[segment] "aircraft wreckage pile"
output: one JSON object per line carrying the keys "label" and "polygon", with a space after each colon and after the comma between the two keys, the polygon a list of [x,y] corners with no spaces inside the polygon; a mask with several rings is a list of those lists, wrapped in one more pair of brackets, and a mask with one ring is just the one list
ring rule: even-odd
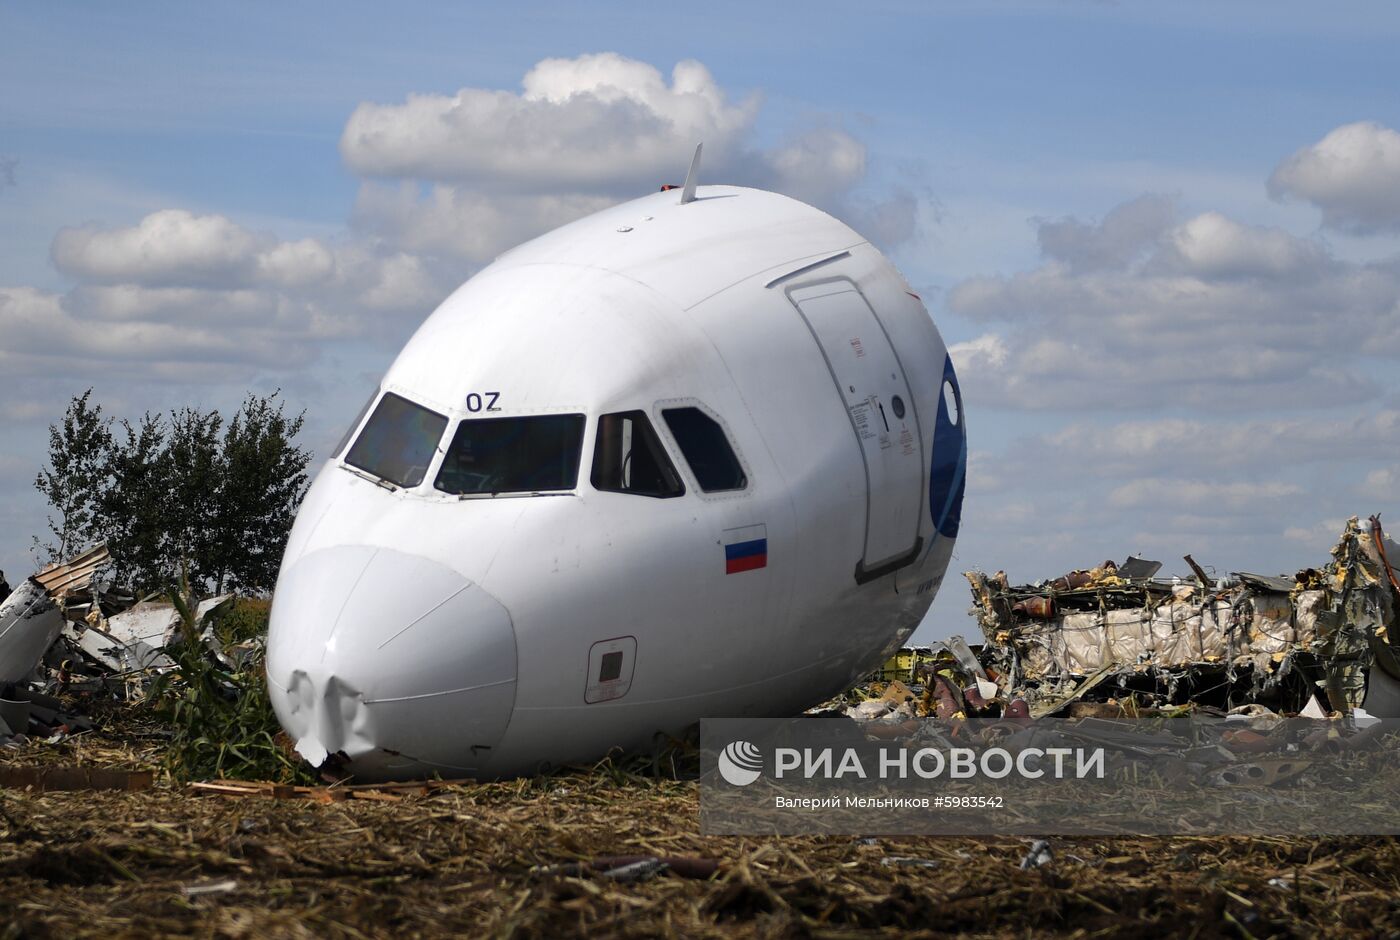
{"label": "aircraft wreckage pile", "polygon": [[1400,717],[1400,645],[1394,642],[1400,606],[1400,583],[1391,559],[1400,559],[1400,546],[1386,537],[1378,518],[1349,520],[1325,567],[1304,569],[1291,578],[1242,573],[1214,579],[1186,555],[1193,577],[1157,577],[1162,564],[1135,557],[1027,585],[1010,585],[1005,573],[966,572],[985,644],[969,644],[959,635],[931,646],[903,649],[862,685],[812,711],[840,710],[856,721],[896,726],[920,718],[1007,717],[1016,722],[1065,713],[1135,712],[1140,709],[1203,706],[1222,712],[1297,714],[1318,718],[1369,714]]}
{"label": "aircraft wreckage pile", "polygon": [[1400,557],[1400,546],[1387,538],[1377,517],[1347,522],[1326,566],[1304,569],[1291,578],[1241,573],[1214,579],[1188,555],[1191,577],[1158,577],[1162,564],[1136,557],[1030,584],[1011,586],[1005,573],[966,572],[975,605],[970,611],[984,632],[985,643],[969,645],[960,635],[929,647],[903,649],[870,678],[876,685],[855,689],[845,700],[867,698],[846,711],[854,719],[893,721],[922,717],[995,716],[1022,708],[1030,719],[1061,713],[1077,702],[1134,709],[1188,705],[1298,713],[1347,716],[1363,708],[1387,717],[1400,717],[1400,644],[1396,640],[1400,585],[1394,564]]}
{"label": "aircraft wreckage pile", "polygon": [[1025,699],[1034,714],[1047,714],[1078,698],[1131,695],[1148,704],[1204,703],[1230,707],[1253,702],[1287,712],[1299,711],[1318,693],[1330,712],[1346,714],[1366,703],[1373,712],[1400,716],[1400,646],[1396,645],[1395,618],[1400,609],[1400,586],[1391,559],[1400,560],[1400,547],[1386,537],[1377,516],[1363,523],[1354,517],[1347,523],[1325,567],[1304,569],[1291,578],[1242,573],[1215,580],[1188,555],[1184,558],[1194,574],[1190,579],[1155,577],[1162,565],[1133,557],[1120,566],[1111,562],[1036,584],[1011,586],[1004,573],[967,572],[975,604],[973,611],[986,637],[983,659],[1003,693]]}
{"label": "aircraft wreckage pile", "polygon": [[[105,545],[98,545],[62,562],[52,564],[12,588],[0,585],[0,746],[23,743],[30,736],[58,739],[71,732],[92,730],[91,721],[65,707],[59,697],[100,695],[130,702],[140,698],[151,679],[175,665],[166,649],[182,640],[180,617],[173,603],[156,597],[140,599],[96,577],[111,560]],[[244,647],[225,649],[215,637],[211,622],[234,598],[230,593],[200,601],[193,613],[208,654],[230,667],[250,652]]]}
{"label": "aircraft wreckage pile", "polygon": [[[1135,558],[1028,585],[1011,586],[1003,573],[966,572],[986,643],[972,646],[959,637],[926,647],[902,650],[864,684],[811,711],[853,719],[861,737],[918,746],[1022,749],[1052,738],[1063,746],[1107,747],[1111,767],[1147,758],[1208,786],[1261,787],[1291,780],[1324,793],[1340,770],[1334,760],[1356,760],[1373,771],[1361,775],[1383,790],[1378,798],[1393,806],[1394,746],[1382,740],[1395,733],[1400,712],[1400,653],[1393,642],[1400,591],[1392,561],[1400,552],[1374,518],[1348,521],[1327,565],[1286,578],[1242,573],[1215,579],[1187,556],[1193,578],[1157,578],[1160,564]],[[1199,792],[1174,785],[1151,794],[1158,802]],[[1345,822],[1316,819],[1320,831],[1345,831]],[[1235,824],[1264,832],[1270,823],[1241,817]],[[1138,832],[1142,816],[1130,804],[1122,814]]]}

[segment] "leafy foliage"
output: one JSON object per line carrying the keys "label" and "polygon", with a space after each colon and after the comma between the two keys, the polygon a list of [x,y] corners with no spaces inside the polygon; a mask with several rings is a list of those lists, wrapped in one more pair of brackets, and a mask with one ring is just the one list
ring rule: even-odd
{"label": "leafy foliage", "polygon": [[183,572],[179,587],[168,591],[178,615],[181,641],[166,646],[165,652],[175,661],[175,668],[160,675],[147,692],[146,702],[156,718],[172,733],[165,755],[165,767],[175,780],[226,778],[301,783],[313,782],[308,767],[279,743],[280,727],[267,694],[262,646],[240,666],[231,668],[218,662],[203,644],[196,616],[197,601]]}
{"label": "leafy foliage", "polygon": [[214,625],[214,630],[217,637],[226,647],[267,636],[269,626],[271,601],[265,598],[251,597],[236,597]]}
{"label": "leafy foliage", "polygon": [[211,574],[218,590],[268,587],[275,582],[285,543],[307,483],[305,469],[311,455],[292,444],[302,426],[304,417],[286,418],[279,403],[274,409],[272,399],[249,396],[230,422],[222,443],[222,478],[219,490],[220,506],[211,515],[212,555],[220,564]]}
{"label": "leafy foliage", "polygon": [[143,590],[167,580],[164,576],[168,568],[165,526],[170,504],[164,459],[169,431],[161,418],[146,413],[137,427],[124,420],[120,423],[125,439],[119,442],[114,438],[105,462],[107,475],[97,500],[101,534],[117,562],[118,578],[138,580]]}
{"label": "leafy foliage", "polygon": [[[213,529],[215,520],[220,512],[225,486],[225,463],[220,452],[219,434],[223,420],[217,411],[203,412],[189,407],[170,414],[168,441],[161,457],[165,476],[166,499],[163,513],[165,549],[169,556],[187,560],[198,581],[214,581],[214,570],[222,569],[227,562],[215,556]],[[217,594],[221,587],[216,583],[214,589]]]}
{"label": "leafy foliage", "polygon": [[96,539],[100,513],[98,502],[105,489],[108,472],[106,461],[112,449],[110,420],[103,417],[101,405],[90,405],[91,388],[81,395],[73,398],[60,425],[50,427],[50,465],[38,474],[34,484],[47,498],[56,515],[47,521],[52,541],[45,542],[35,537],[35,548],[53,559],[66,557],[82,546]]}
{"label": "leafy foliage", "polygon": [[276,392],[269,396],[249,395],[227,425],[218,411],[186,408],[163,415],[146,413],[136,425],[124,419],[116,426],[93,404],[90,390],[72,400],[62,422],[50,428],[49,464],[35,481],[55,512],[49,521],[52,541],[35,543],[53,561],[92,541],[106,540],[115,561],[115,576],[144,592],[175,581],[177,560],[186,558],[193,581],[216,592],[270,590],[297,508],[306,490],[311,453],[294,442],[303,425],[303,415],[287,416]]}

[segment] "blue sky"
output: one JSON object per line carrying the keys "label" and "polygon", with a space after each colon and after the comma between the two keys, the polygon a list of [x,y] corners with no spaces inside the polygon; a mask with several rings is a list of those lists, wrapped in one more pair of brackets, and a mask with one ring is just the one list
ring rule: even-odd
{"label": "blue sky", "polygon": [[[1400,56],[1400,13],[1388,3],[1059,3],[550,4],[0,5],[0,506],[0,569],[21,575],[45,512],[32,488],[51,420],[87,385],[117,415],[196,402],[230,409],[247,391],[279,388],[308,414],[307,443],[327,450],[403,340],[441,297],[498,250],[577,214],[684,174],[687,133],[706,133],[713,181],[771,185],[824,206],[880,242],[924,297],[956,356],[965,386],[974,467],[955,567],[1004,568],[1023,581],[1139,551],[1177,566],[1185,551],[1221,570],[1287,571],[1320,561],[1340,520],[1356,512],[1395,512],[1400,481]],[[525,124],[518,140],[483,117],[427,144],[419,134],[458,103],[481,108],[489,98]],[[954,573],[921,637],[971,631],[966,592]],[[688,80],[709,105],[697,113],[672,69],[690,59],[704,66]],[[600,156],[609,141],[638,156],[623,165]],[[542,156],[526,170],[513,164],[512,149]],[[540,94],[555,117],[530,125]],[[530,74],[553,90],[521,94]]]}

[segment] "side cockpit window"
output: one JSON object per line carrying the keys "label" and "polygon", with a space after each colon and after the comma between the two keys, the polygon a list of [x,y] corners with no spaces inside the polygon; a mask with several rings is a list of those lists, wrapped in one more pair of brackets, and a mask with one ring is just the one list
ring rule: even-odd
{"label": "side cockpit window", "polygon": [[582,415],[552,415],[508,418],[463,420],[458,426],[434,484],[435,489],[454,495],[470,495],[571,490],[576,486],[585,419]]}
{"label": "side cockpit window", "polygon": [[422,482],[447,424],[446,417],[392,393],[386,393],[345,457],[345,463],[401,487],[414,487]]}
{"label": "side cockpit window", "polygon": [[660,498],[680,497],[686,490],[644,412],[632,411],[599,416],[591,479],[594,489]]}
{"label": "side cockpit window", "polygon": [[663,409],[662,416],[703,492],[713,492],[744,489],[748,483],[741,464],[720,424],[698,407]]}
{"label": "side cockpit window", "polygon": [[348,427],[344,435],[335,448],[331,456],[334,457],[343,455],[350,442],[374,403],[378,395],[378,389],[375,389],[361,407],[352,423]]}

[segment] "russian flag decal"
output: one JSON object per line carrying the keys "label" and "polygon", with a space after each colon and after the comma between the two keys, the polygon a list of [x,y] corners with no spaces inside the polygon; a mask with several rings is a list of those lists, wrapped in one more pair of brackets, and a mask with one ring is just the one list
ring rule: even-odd
{"label": "russian flag decal", "polygon": [[763,568],[767,566],[767,549],[766,524],[755,525],[723,530],[722,537],[725,555],[725,571],[727,575]]}

